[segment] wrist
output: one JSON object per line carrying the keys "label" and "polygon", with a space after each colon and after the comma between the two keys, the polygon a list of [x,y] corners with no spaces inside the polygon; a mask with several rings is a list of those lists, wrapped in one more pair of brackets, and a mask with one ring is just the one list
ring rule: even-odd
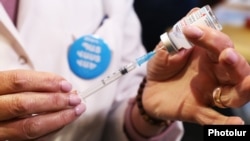
{"label": "wrist", "polygon": [[149,137],[157,135],[164,131],[165,131],[172,122],[173,121],[167,120],[158,119],[154,117],[153,117],[146,113],[146,112],[144,109],[142,101],[142,96],[144,88],[146,84],[146,79],[144,78],[140,85],[136,98],[135,104],[133,106],[132,113],[131,117],[133,125],[134,125],[136,130],[142,135],[146,137]]}
{"label": "wrist", "polygon": [[139,134],[144,137],[149,138],[147,137],[152,137],[158,135],[164,131],[165,131],[165,129],[169,126],[166,126],[162,124],[151,124],[153,123],[148,121],[150,120],[145,120],[145,114],[144,116],[140,114],[140,110],[139,110],[137,105],[136,102],[132,108],[131,114],[131,118],[132,122],[131,120],[133,126],[138,133]]}

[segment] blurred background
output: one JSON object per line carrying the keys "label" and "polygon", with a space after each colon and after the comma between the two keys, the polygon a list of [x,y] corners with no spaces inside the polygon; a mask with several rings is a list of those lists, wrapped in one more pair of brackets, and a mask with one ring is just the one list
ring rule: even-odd
{"label": "blurred background", "polygon": [[250,0],[227,0],[214,7],[214,12],[217,17],[218,17],[219,21],[223,26],[223,30],[222,31],[229,35],[234,42],[236,50],[238,50],[242,55],[246,57],[249,63],[250,61]]}
{"label": "blurred background", "polygon": [[[142,27],[142,40],[145,47],[148,51],[152,51],[160,39],[159,36],[176,23],[180,19],[186,15],[189,10],[195,7],[201,7],[208,4],[212,7],[214,13],[223,27],[222,32],[226,33],[233,40],[236,50],[242,54],[248,61],[250,64],[250,0],[135,0],[134,7],[137,13],[141,23]],[[203,141],[203,129],[201,125],[189,123],[184,123],[185,133],[182,141]],[[226,115],[240,115],[244,119],[246,124],[250,124],[250,104],[248,104],[242,108],[232,110],[232,109],[215,109],[220,112]]]}

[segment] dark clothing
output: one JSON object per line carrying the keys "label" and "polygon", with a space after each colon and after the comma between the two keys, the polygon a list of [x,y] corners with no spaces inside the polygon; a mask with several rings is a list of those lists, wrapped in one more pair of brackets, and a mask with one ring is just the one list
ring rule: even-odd
{"label": "dark clothing", "polygon": [[155,46],[160,40],[160,35],[165,32],[167,28],[172,27],[172,25],[176,23],[179,19],[186,15],[188,11],[194,7],[198,6],[198,0],[135,0],[134,4],[135,10],[136,11],[141,22],[142,28],[142,37],[143,43],[147,50],[148,51],[152,51],[155,47]]}

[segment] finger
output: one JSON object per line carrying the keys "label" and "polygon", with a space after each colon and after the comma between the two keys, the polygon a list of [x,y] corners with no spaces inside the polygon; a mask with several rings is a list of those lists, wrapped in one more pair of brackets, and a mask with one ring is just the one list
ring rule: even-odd
{"label": "finger", "polygon": [[189,15],[196,11],[200,9],[201,8],[196,7],[194,8],[193,8],[186,14]]}
{"label": "finger", "polygon": [[[250,90],[250,67],[248,63],[245,59],[244,57],[239,54],[233,49],[228,48],[223,51],[220,56],[219,59],[223,64],[224,70],[222,70],[225,76],[224,80],[229,80],[227,81],[231,83],[225,83],[223,87],[222,88],[221,100],[224,105],[231,107],[239,107],[243,105],[249,101],[250,99],[250,94],[249,96]],[[219,75],[218,78],[219,78],[224,75]],[[222,68],[218,68],[216,69],[220,69]]]}
{"label": "finger", "polygon": [[230,124],[236,125],[240,125],[244,124],[244,122],[240,117],[232,116],[225,116],[218,112],[213,109],[209,108],[203,108],[197,112],[196,117],[197,118],[195,118],[197,122],[203,125],[213,125],[217,124],[226,125],[232,125]]}
{"label": "finger", "polygon": [[[164,80],[176,74],[184,67],[187,62],[192,50],[182,50],[177,53],[173,55],[168,54],[168,53],[166,50],[162,49],[159,50],[158,50],[154,57],[148,62],[148,67],[147,67],[149,75],[148,75],[149,77],[148,78],[152,77],[155,79],[160,80]],[[162,44],[159,44],[157,48],[161,48]]]}
{"label": "finger", "polygon": [[60,128],[50,133],[45,135],[46,136],[42,136],[38,138],[31,140],[28,141],[47,141],[52,139],[54,135],[62,129],[63,128]]}
{"label": "finger", "polygon": [[[226,48],[228,49],[224,49],[219,57],[219,62],[224,65],[220,66],[224,68],[217,68],[220,69],[224,69],[224,73],[227,73],[228,81],[232,83],[230,84],[235,84],[241,81],[248,75],[250,75],[250,67],[248,63],[244,57],[238,53],[232,48]],[[218,77],[220,77],[219,75]]]}
{"label": "finger", "polygon": [[52,74],[53,73],[39,72],[32,71],[26,70],[14,70],[10,71],[1,71],[0,74],[0,79],[2,83],[0,89],[0,95],[5,94],[18,92],[29,91],[48,91],[53,92],[62,91],[66,91],[66,92],[70,91],[72,87],[70,83],[60,76]]}
{"label": "finger", "polygon": [[200,27],[190,25],[188,26],[183,27],[183,32],[187,39],[195,45],[203,48],[207,50],[212,61],[218,61],[218,57],[222,50],[223,50],[226,48],[234,48],[232,41],[227,35],[219,31],[209,27],[204,26]]}
{"label": "finger", "polygon": [[250,94],[249,96],[250,90],[250,75],[247,75],[240,83],[234,87],[230,86],[226,86],[222,87],[221,97],[220,98],[223,105],[230,107],[238,108],[244,105],[250,101]]}
{"label": "finger", "polygon": [[85,106],[84,104],[80,104],[80,105],[72,109],[68,109],[63,111],[58,112],[45,115],[40,115],[29,118],[23,119],[18,120],[14,122],[9,121],[4,123],[0,123],[0,140],[7,140],[14,141],[21,140],[34,139],[45,135],[61,128],[75,120],[81,114],[85,111]]}
{"label": "finger", "polygon": [[29,92],[31,93],[26,93],[7,95],[2,95],[0,99],[0,121],[3,120],[8,120],[13,118],[20,117],[33,114],[37,114],[47,112],[51,112],[66,109],[71,106],[75,106],[81,103],[81,99],[78,95],[74,94],[66,95],[67,94],[53,93],[33,93]]}

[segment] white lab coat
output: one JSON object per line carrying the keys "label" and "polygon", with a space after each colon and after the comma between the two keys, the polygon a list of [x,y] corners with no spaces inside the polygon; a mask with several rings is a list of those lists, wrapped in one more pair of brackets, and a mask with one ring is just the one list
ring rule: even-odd
{"label": "white lab coat", "polygon": [[[139,22],[132,8],[133,0],[21,0],[19,6],[17,28],[17,33],[13,27],[9,26],[10,21],[5,18],[1,18],[1,23],[0,28],[2,33],[1,37],[0,58],[0,70],[17,69],[21,68],[52,72],[60,75],[64,77],[73,84],[73,89],[82,91],[109,74],[132,61],[137,57],[142,55],[146,52],[141,43],[140,34],[140,27]],[[87,107],[87,111],[77,120],[63,129],[50,139],[56,141],[96,141],[100,140],[125,141],[127,138],[123,131],[124,112],[127,105],[128,98],[135,95],[140,81],[145,72],[145,65],[134,71],[88,98],[85,100]],[[67,52],[69,47],[75,39],[87,34],[92,34],[94,33],[103,38],[107,43],[112,53],[112,61],[108,68],[102,75],[95,79],[85,80],[78,77],[70,70],[67,59]],[[106,14],[108,17],[100,27],[99,26]]]}

